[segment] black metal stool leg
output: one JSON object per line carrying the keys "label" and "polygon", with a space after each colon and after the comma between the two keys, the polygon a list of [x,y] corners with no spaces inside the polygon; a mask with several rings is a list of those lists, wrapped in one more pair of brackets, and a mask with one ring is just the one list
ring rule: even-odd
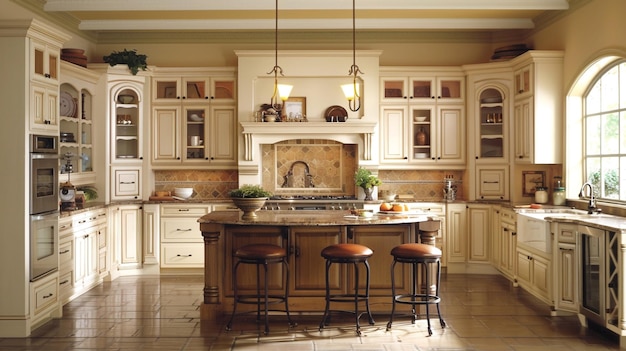
{"label": "black metal stool leg", "polygon": [[269,315],[268,317],[269,311],[269,299],[268,286],[269,282],[268,275],[268,265],[267,260],[266,260],[263,265],[264,269],[264,280],[265,284],[264,289],[264,297],[265,317],[264,315],[265,323],[265,335],[269,334]]}
{"label": "black metal stool leg", "polygon": [[366,289],[365,296],[366,308],[370,325],[374,325],[376,323],[375,322],[371,313],[369,303],[370,282],[370,268],[369,264],[367,260],[365,260],[364,263],[366,267]]}
{"label": "black metal stool leg", "polygon": [[395,266],[397,262],[394,258],[394,260],[391,266],[391,279],[392,301],[392,309],[389,322],[387,324],[386,331],[390,331],[392,324],[396,306],[396,299],[395,278]]}
{"label": "black metal stool leg", "polygon": [[239,260],[233,267],[232,273],[233,277],[233,290],[234,294],[233,305],[233,310],[229,321],[226,326],[226,330],[228,331],[232,330],[232,324],[236,311],[238,300],[237,278],[237,267],[239,266],[240,262]]}
{"label": "black metal stool leg", "polygon": [[297,326],[297,323],[292,320],[290,315],[288,299],[288,295],[290,279],[290,272],[289,265],[286,260],[287,259],[283,259],[282,262],[285,269],[285,289],[284,296],[285,310],[290,328]]}
{"label": "black metal stool leg", "polygon": [[325,302],[325,310],[322,319],[320,323],[319,328],[320,331],[324,328],[327,323],[327,319],[329,315],[330,301],[330,288],[329,273],[330,267],[332,263],[330,260],[326,260],[325,281],[326,293]]}
{"label": "black metal stool leg", "polygon": [[360,321],[360,315],[358,311],[359,297],[359,275],[358,262],[353,262],[355,278],[354,297],[354,310],[356,322],[356,331],[357,335],[361,336],[360,324],[359,319]]}
{"label": "black metal stool leg", "polygon": [[[424,263],[426,280],[425,287],[425,302],[429,302],[431,298],[430,286],[431,288],[431,274],[428,263]],[[427,323],[429,336],[432,336],[432,330],[430,320],[429,307],[429,303],[425,304],[426,314]]]}

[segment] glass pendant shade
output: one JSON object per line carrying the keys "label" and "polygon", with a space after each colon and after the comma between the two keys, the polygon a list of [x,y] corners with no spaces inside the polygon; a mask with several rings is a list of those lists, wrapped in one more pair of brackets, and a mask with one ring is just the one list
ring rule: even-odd
{"label": "glass pendant shade", "polygon": [[293,87],[292,85],[282,84],[278,84],[277,87],[279,96],[282,101],[284,101],[288,99],[290,95],[291,91]]}
{"label": "glass pendant shade", "polygon": [[358,83],[349,83],[351,84],[347,84],[341,85],[341,87],[347,100],[351,101],[355,99],[355,93],[358,98],[359,94],[358,93],[360,88]]}

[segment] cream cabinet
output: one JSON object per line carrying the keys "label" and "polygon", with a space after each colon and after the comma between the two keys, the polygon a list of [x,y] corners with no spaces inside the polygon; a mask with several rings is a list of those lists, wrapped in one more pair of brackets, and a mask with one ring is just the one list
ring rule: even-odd
{"label": "cream cabinet", "polygon": [[428,103],[438,102],[445,103],[464,103],[465,93],[465,78],[461,71],[456,69],[446,69],[439,67],[422,67],[413,69],[409,69],[404,67],[382,67],[380,74],[381,103],[397,103],[402,101],[406,101]]}
{"label": "cream cabinet", "polygon": [[53,39],[55,31],[50,32],[50,38],[47,38],[38,31],[45,28],[38,28],[34,27],[32,31],[33,35],[30,40],[30,128],[32,132],[36,131],[41,132],[58,131],[59,123],[59,83],[60,61],[60,49],[62,44]]}
{"label": "cream cabinet", "polygon": [[111,241],[115,243],[113,252],[111,254],[112,259],[111,264],[111,269],[116,271],[135,269],[141,268],[143,263],[142,256],[142,204],[120,204],[110,207],[110,212],[112,216]]}
{"label": "cream cabinet", "polygon": [[142,223],[143,243],[143,255],[144,265],[158,265],[160,262],[160,205],[147,203],[143,205]]}
{"label": "cream cabinet", "polygon": [[58,318],[62,316],[62,311],[59,296],[59,277],[57,271],[36,281],[30,283],[30,323],[33,328],[37,327],[52,318]]}
{"label": "cream cabinet", "polygon": [[576,243],[577,225],[572,223],[564,223],[552,222],[551,229],[554,234],[557,241],[554,254],[555,262],[555,306],[556,310],[574,312],[578,312],[578,268],[577,264],[578,253]]}
{"label": "cream cabinet", "polygon": [[475,167],[476,178],[475,191],[475,198],[482,200],[509,200],[509,169],[508,165],[480,165]]}
{"label": "cream cabinet", "polygon": [[467,207],[467,216],[469,236],[468,245],[468,262],[489,263],[490,257],[489,253],[490,249],[491,219],[491,205],[473,204],[469,204]]}
{"label": "cream cabinet", "polygon": [[385,67],[381,69],[380,87],[380,128],[381,132],[380,145],[381,167],[398,168],[415,165],[461,169],[465,167],[465,78],[459,69],[438,69]]}
{"label": "cream cabinet", "polygon": [[204,251],[203,238],[197,222],[198,218],[210,212],[211,205],[207,204],[162,204],[160,209],[161,261],[161,268],[204,268]]}
{"label": "cream cabinet", "polygon": [[75,261],[74,236],[72,224],[73,223],[71,215],[68,217],[59,218],[59,297],[62,305],[69,302],[74,292],[74,267]]}
{"label": "cream cabinet", "polygon": [[108,245],[107,230],[108,220],[106,208],[89,211],[80,213],[72,216],[73,246],[74,261],[73,274],[73,296],[79,295],[101,282],[103,277],[107,276],[109,271],[108,258]]}
{"label": "cream cabinet", "polygon": [[[96,118],[95,107],[95,96],[97,92],[97,85],[100,75],[85,68],[63,61],[61,65],[60,94],[59,102],[60,112],[59,130],[60,134],[60,155],[73,154],[72,160],[73,168],[71,177],[72,183],[76,185],[85,184],[93,184],[97,182],[98,165],[104,166],[104,150],[97,150],[106,143],[101,133],[96,132],[106,127],[104,112]],[[64,167],[61,167],[60,173],[66,173]]]}
{"label": "cream cabinet", "polygon": [[30,127],[31,131],[58,131],[59,109],[59,89],[57,85],[35,82],[31,82],[30,87],[31,92],[30,101],[31,102]]}
{"label": "cream cabinet", "polygon": [[113,166],[111,169],[111,200],[141,199],[142,195],[141,181],[142,173],[142,168],[138,166]]}
{"label": "cream cabinet", "polygon": [[540,253],[522,244],[518,243],[517,247],[516,260],[517,272],[516,276],[517,282],[520,286],[546,303],[553,306],[552,288],[553,280],[551,257]]}
{"label": "cream cabinet", "polygon": [[59,81],[60,63],[60,52],[61,46],[57,43],[47,42],[49,41],[38,39],[31,39],[31,80],[54,84],[58,85]]}
{"label": "cream cabinet", "polygon": [[515,149],[515,161],[519,163],[544,164],[555,164],[562,163],[563,144],[563,53],[559,51],[529,51],[511,61],[515,72]]}
{"label": "cream cabinet", "polygon": [[467,258],[467,240],[468,236],[467,217],[467,210],[465,204],[453,203],[449,203],[446,208],[447,236],[445,241],[447,249],[448,263],[456,263],[465,262]]}
{"label": "cream cabinet", "polygon": [[152,136],[151,145],[152,153],[151,162],[154,167],[170,167],[176,165],[229,167],[236,166],[237,157],[236,152],[236,83],[234,70],[182,69],[170,68],[172,69],[157,69],[152,82],[153,89],[152,100]]}
{"label": "cream cabinet", "polygon": [[516,238],[517,234],[516,229],[515,212],[507,209],[500,209],[500,225],[499,232],[497,233],[499,245],[497,249],[499,254],[499,258],[496,262],[497,267],[501,273],[513,281],[515,274],[516,250]]}

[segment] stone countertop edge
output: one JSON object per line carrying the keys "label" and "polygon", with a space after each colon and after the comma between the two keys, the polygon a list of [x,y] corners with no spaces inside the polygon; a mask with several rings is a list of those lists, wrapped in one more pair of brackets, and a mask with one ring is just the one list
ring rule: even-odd
{"label": "stone countertop edge", "polygon": [[258,225],[269,225],[274,226],[278,225],[297,226],[323,226],[346,225],[373,225],[396,224],[406,224],[430,221],[439,221],[438,216],[428,215],[398,214],[386,215],[374,215],[373,217],[365,218],[350,215],[348,211],[327,210],[299,211],[282,210],[266,211],[261,210],[257,212],[257,218],[250,220],[241,220],[241,211],[215,211],[205,215],[198,219],[199,224],[205,224]]}

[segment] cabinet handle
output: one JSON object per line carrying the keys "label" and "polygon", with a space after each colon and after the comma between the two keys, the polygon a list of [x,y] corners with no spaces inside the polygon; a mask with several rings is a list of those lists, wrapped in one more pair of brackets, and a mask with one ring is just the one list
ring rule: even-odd
{"label": "cabinet handle", "polygon": [[515,232],[510,233],[514,236],[516,236],[517,233]]}
{"label": "cabinet handle", "polygon": [[192,255],[190,254],[185,255],[177,254],[177,257],[192,257]]}
{"label": "cabinet handle", "polygon": [[134,180],[133,182],[120,182],[120,184],[135,184]]}
{"label": "cabinet handle", "polygon": [[406,156],[404,157],[402,158],[404,159],[408,159],[408,157]]}
{"label": "cabinet handle", "polygon": [[176,231],[184,232],[188,232],[193,230],[191,229],[176,229]]}
{"label": "cabinet handle", "polygon": [[211,96],[210,99],[215,99],[215,97],[213,96]]}
{"label": "cabinet handle", "polygon": [[87,235],[84,235],[83,238],[85,239],[89,238],[89,237],[88,233]]}
{"label": "cabinet handle", "polygon": [[574,251],[573,249],[565,248],[560,247],[559,250],[564,251]]}
{"label": "cabinet handle", "polygon": [[209,97],[207,96],[205,96],[204,99],[209,99]]}
{"label": "cabinet handle", "polygon": [[[403,99],[406,99],[410,97],[404,96],[403,95]],[[410,98],[412,98],[411,96]]]}
{"label": "cabinet handle", "polygon": [[70,250],[66,250],[59,252],[59,254],[65,254],[70,252]]}
{"label": "cabinet handle", "polygon": [[295,246],[291,246],[290,249],[290,254],[293,254],[295,258],[296,257],[300,257],[300,251],[299,247]]}
{"label": "cabinet handle", "polygon": [[508,232],[510,230],[507,228],[503,228],[504,233],[505,232]]}
{"label": "cabinet handle", "polygon": [[181,212],[187,212],[190,210],[186,208],[179,208],[178,211]]}
{"label": "cabinet handle", "polygon": [[500,182],[498,181],[483,181],[483,184],[497,184]]}
{"label": "cabinet handle", "polygon": [[43,299],[47,299],[55,295],[53,293],[49,293],[48,295],[43,296]]}
{"label": "cabinet handle", "polygon": [[186,96],[183,96],[182,99],[186,99]]}
{"label": "cabinet handle", "polygon": [[59,285],[63,285],[69,283],[69,280],[65,280],[61,282],[60,281]]}

